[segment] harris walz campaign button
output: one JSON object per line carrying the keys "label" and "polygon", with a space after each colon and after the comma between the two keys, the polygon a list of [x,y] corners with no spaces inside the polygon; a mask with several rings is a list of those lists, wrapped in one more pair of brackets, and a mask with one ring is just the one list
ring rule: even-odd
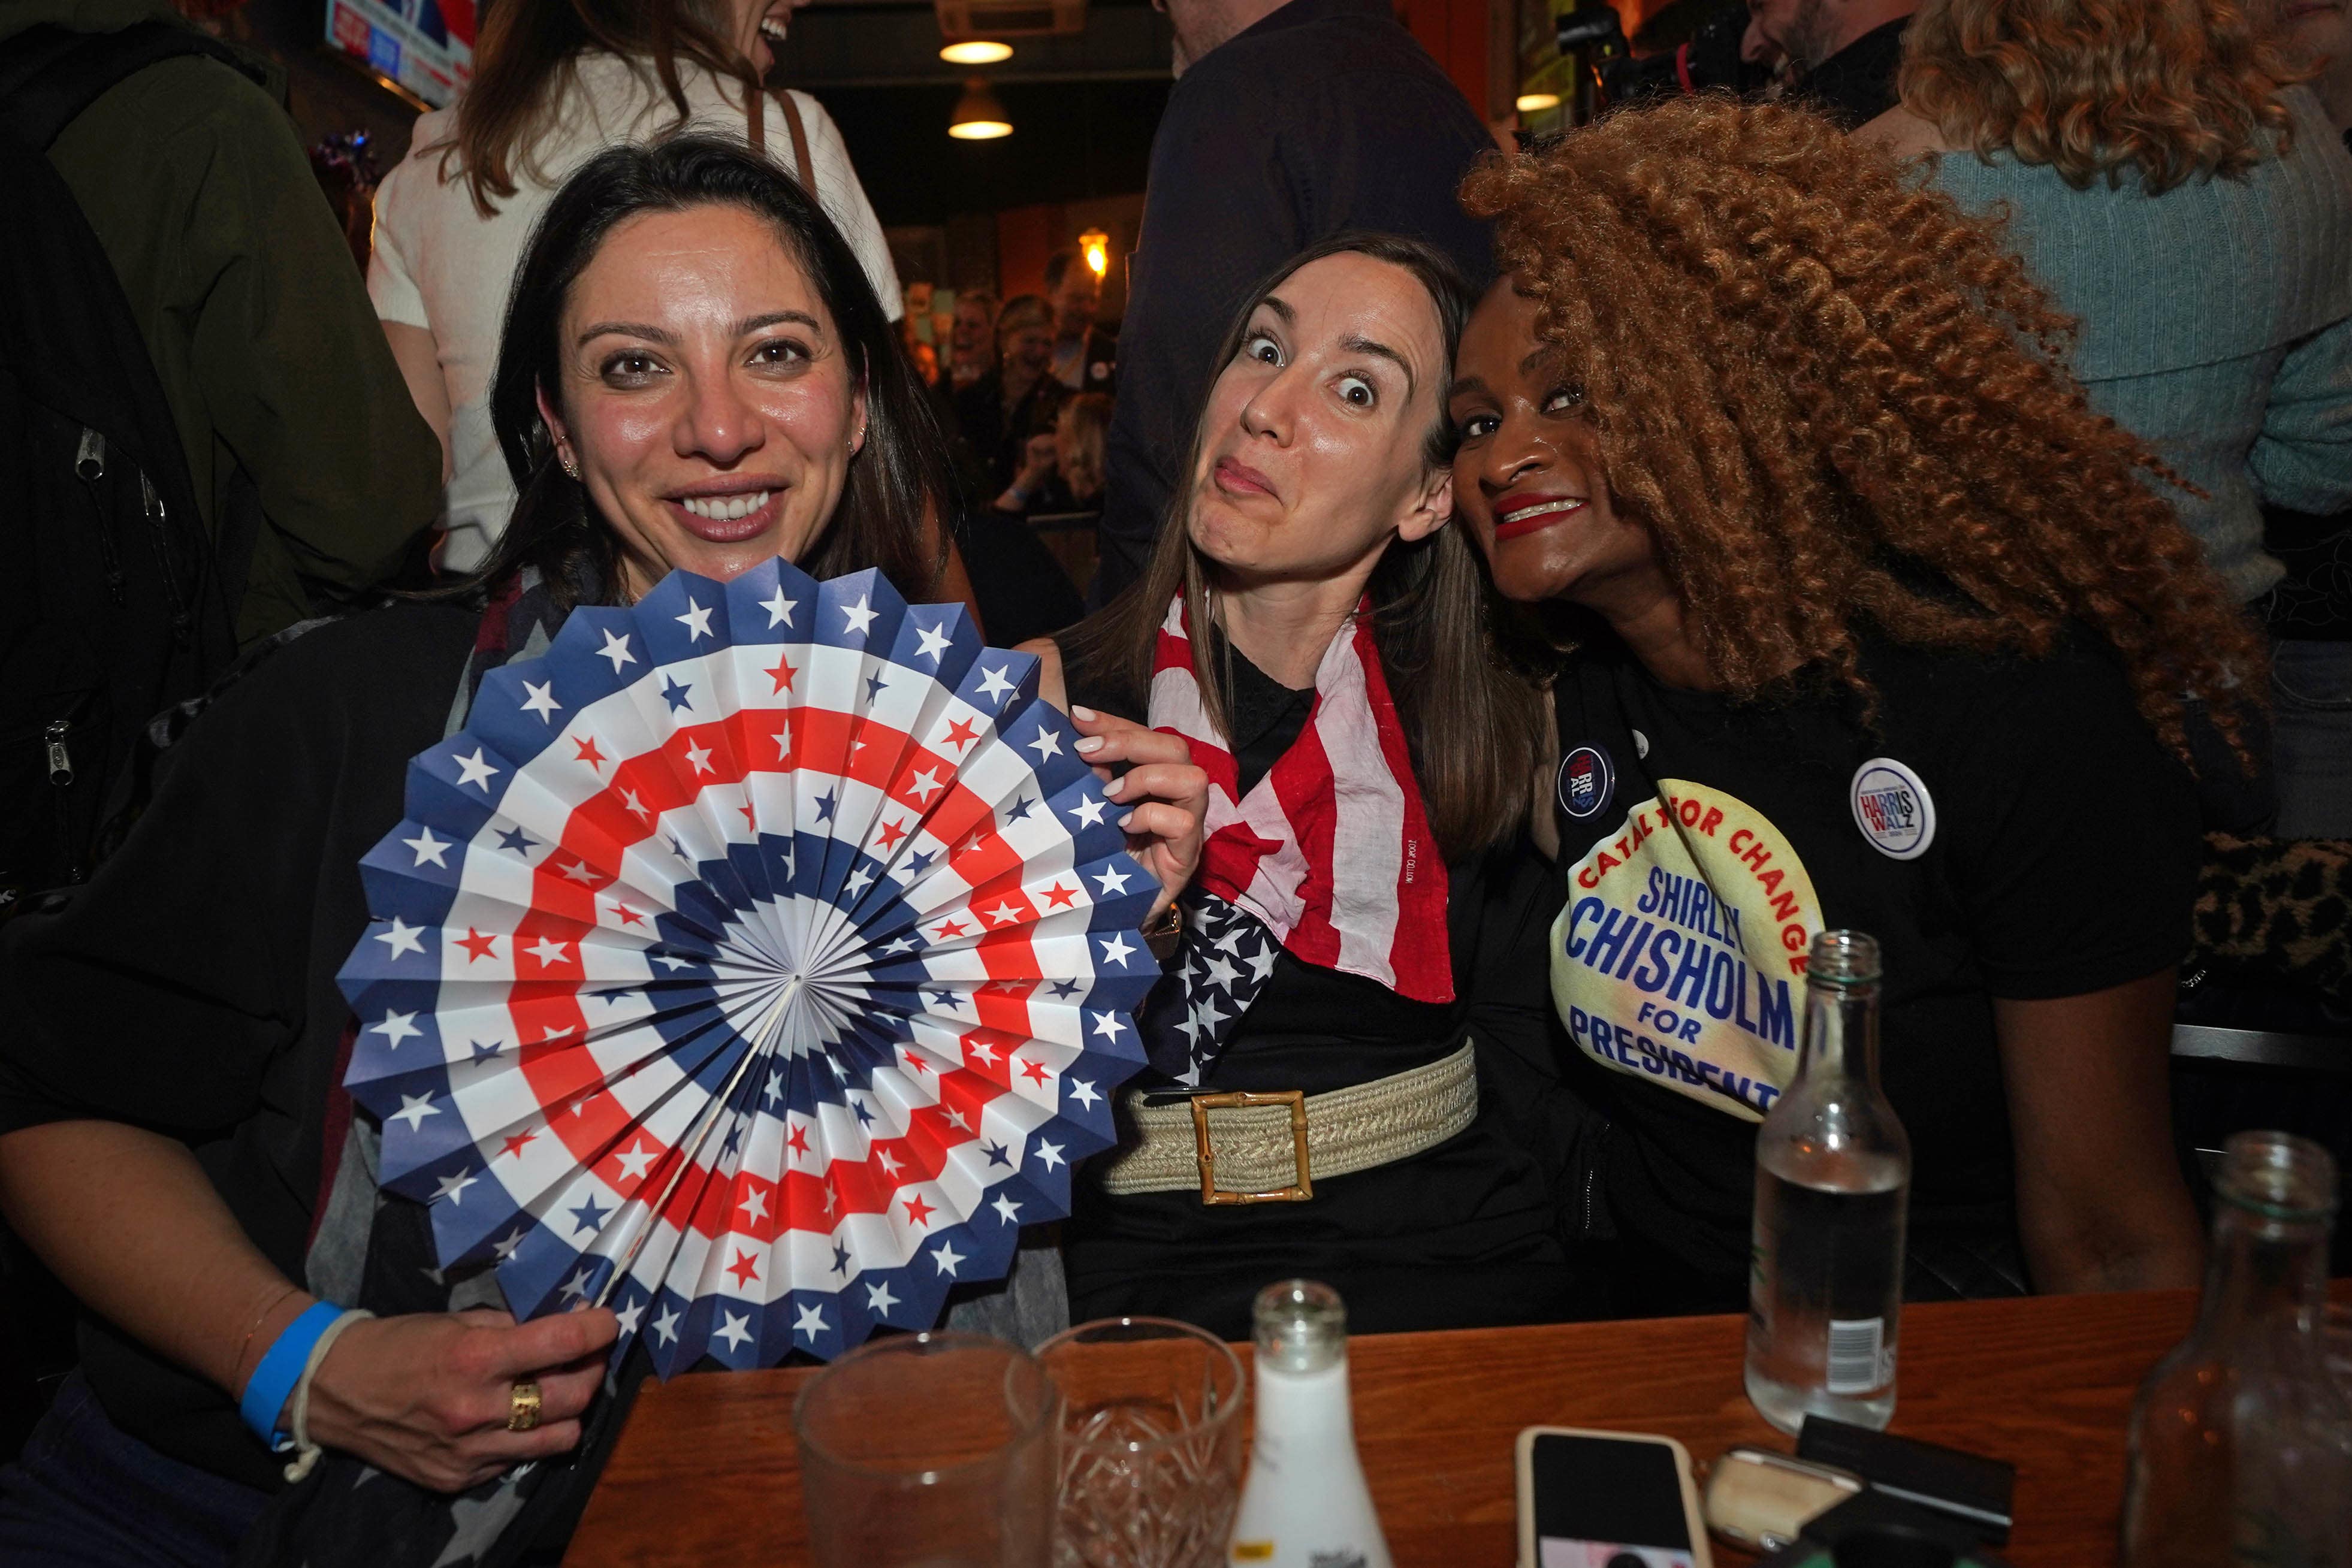
{"label": "harris walz campaign button", "polygon": [[1853,774],[1849,800],[1855,825],[1873,847],[1894,860],[1913,860],[1924,853],[1933,841],[1937,824],[1933,800],[1923,781],[1908,766],[1891,758],[1878,758],[1864,762]]}
{"label": "harris walz campaign button", "polygon": [[1594,746],[1580,746],[1563,756],[1556,775],[1556,790],[1559,806],[1570,817],[1580,820],[1591,818],[1605,810],[1613,797],[1615,782],[1614,768],[1605,751]]}

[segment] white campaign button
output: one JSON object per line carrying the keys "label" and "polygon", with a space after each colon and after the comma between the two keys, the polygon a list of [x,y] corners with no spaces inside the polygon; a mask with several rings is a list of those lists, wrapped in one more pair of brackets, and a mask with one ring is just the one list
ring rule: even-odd
{"label": "white campaign button", "polygon": [[1924,783],[1909,767],[1892,758],[1879,758],[1864,761],[1853,774],[1849,801],[1856,826],[1875,849],[1895,860],[1912,860],[1924,853],[1935,838],[1936,818],[1932,798]]}

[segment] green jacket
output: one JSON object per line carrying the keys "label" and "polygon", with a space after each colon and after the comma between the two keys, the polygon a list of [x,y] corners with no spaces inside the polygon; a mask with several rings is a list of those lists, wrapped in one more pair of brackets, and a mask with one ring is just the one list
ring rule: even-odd
{"label": "green jacket", "polygon": [[[163,383],[207,528],[216,529],[240,467],[257,487],[266,524],[255,544],[237,615],[240,642],[260,637],[382,581],[439,507],[439,444],[413,405],[337,221],[316,182],[295,125],[268,92],[215,61],[191,57],[153,65],[109,90],[64,131],[48,153],[113,263]],[[176,15],[166,0],[6,0],[0,4],[0,43],[40,23],[98,34]]]}

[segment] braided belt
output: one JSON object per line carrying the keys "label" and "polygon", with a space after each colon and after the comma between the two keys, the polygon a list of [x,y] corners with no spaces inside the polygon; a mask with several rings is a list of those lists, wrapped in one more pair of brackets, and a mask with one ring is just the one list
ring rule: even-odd
{"label": "braided belt", "polygon": [[1315,1181],[1390,1164],[1434,1147],[1471,1126],[1479,1108],[1474,1047],[1466,1042],[1438,1061],[1373,1082],[1310,1096],[1302,1092],[1202,1093],[1179,1104],[1151,1106],[1139,1092],[1127,1097],[1139,1140],[1105,1170],[1103,1189],[1119,1195],[1198,1188],[1204,1206],[1308,1200]]}

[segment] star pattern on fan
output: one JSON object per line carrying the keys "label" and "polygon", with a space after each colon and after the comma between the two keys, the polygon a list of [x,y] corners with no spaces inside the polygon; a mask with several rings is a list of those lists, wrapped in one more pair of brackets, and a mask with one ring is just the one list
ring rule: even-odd
{"label": "star pattern on fan", "polygon": [[908,606],[877,572],[820,583],[777,561],[727,584],[676,572],[632,608],[576,610],[543,655],[488,674],[462,730],[411,763],[404,819],[362,862],[373,920],[340,976],[360,1022],[346,1085],[384,1128],[379,1176],[386,1189],[427,1205],[441,1268],[488,1264],[518,1316],[607,1303],[665,1376],[707,1355],[733,1367],[841,1353],[880,1324],[929,1327],[950,1285],[1003,1275],[1021,1226],[1067,1214],[1071,1163],[1110,1145],[1112,1091],[1144,1064],[1134,1017],[1159,974],[1137,932],[1156,884],[1132,859],[1067,721],[1038,695],[1033,657],[984,647],[959,606]]}

